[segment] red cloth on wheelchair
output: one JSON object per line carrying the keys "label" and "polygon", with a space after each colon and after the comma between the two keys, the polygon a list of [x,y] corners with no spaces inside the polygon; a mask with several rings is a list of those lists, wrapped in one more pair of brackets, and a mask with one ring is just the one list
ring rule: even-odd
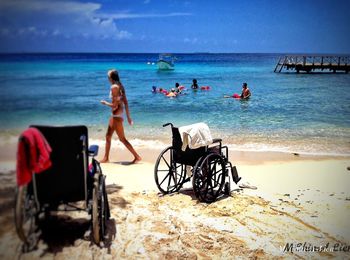
{"label": "red cloth on wheelchair", "polygon": [[29,128],[21,134],[19,139],[17,153],[17,182],[18,186],[27,185],[32,179],[32,172],[39,173],[51,167],[50,154],[52,150],[50,146],[45,138],[38,129],[34,128]]}

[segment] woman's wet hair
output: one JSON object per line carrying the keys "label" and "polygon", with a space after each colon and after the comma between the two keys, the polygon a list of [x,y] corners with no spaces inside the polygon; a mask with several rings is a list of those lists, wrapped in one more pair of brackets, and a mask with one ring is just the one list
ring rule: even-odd
{"label": "woman's wet hair", "polygon": [[179,87],[180,85],[180,84],[176,82],[175,85],[175,87]]}
{"label": "woman's wet hair", "polygon": [[193,79],[193,83],[197,83],[197,80],[195,79]]}
{"label": "woman's wet hair", "polygon": [[108,76],[114,81],[119,82],[120,80],[119,75],[117,70],[111,70],[108,72]]}

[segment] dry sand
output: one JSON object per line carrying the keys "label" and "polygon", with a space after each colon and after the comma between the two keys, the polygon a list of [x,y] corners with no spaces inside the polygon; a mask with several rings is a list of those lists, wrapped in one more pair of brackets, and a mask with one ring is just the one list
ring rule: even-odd
{"label": "dry sand", "polygon": [[[230,159],[237,166],[239,174],[243,179],[258,187],[258,190],[240,189],[232,184],[233,190],[230,197],[223,197],[213,204],[199,203],[192,191],[191,185],[187,185],[179,193],[163,196],[159,194],[153,178],[154,163],[160,150],[139,149],[144,159],[141,163],[134,165],[126,164],[133,158],[124,150],[112,151],[111,163],[103,164],[103,173],[107,175],[107,190],[112,215],[108,225],[108,237],[105,244],[99,247],[90,243],[88,234],[89,220],[87,214],[75,213],[65,216],[59,215],[52,219],[48,225],[43,225],[42,232],[37,249],[28,253],[23,253],[13,225],[13,203],[15,180],[15,173],[8,170],[14,169],[14,163],[10,155],[1,162],[0,216],[0,259],[31,259],[41,257],[45,259],[188,259],[279,258],[310,258],[317,259],[325,257],[350,258],[350,193],[348,187],[350,180],[350,171],[346,169],[350,164],[349,158],[329,158],[273,153],[231,152]],[[325,246],[323,252],[310,252],[310,246]],[[283,252],[284,247],[293,243],[294,253]],[[333,248],[340,249],[342,245],[343,252],[331,252]]]}

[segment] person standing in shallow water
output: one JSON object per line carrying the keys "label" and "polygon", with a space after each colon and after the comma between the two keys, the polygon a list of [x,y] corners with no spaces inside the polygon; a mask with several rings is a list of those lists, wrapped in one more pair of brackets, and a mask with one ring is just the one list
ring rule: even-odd
{"label": "person standing in shallow water", "polygon": [[119,139],[133,155],[135,159],[130,163],[135,163],[140,162],[142,158],[140,157],[126,138],[124,132],[123,122],[124,120],[123,118],[124,106],[128,122],[132,126],[133,122],[131,118],[124,86],[121,82],[117,70],[109,70],[108,73],[108,79],[111,84],[110,93],[111,103],[104,100],[100,100],[102,104],[111,107],[111,115],[109,121],[106,137],[105,154],[103,158],[100,162],[103,163],[109,162],[109,156],[111,145],[112,136],[114,131],[115,131]]}
{"label": "person standing in shallow water", "polygon": [[242,86],[242,91],[241,96],[240,94],[241,99],[248,99],[251,95],[251,93],[248,87],[247,83],[243,83]]}

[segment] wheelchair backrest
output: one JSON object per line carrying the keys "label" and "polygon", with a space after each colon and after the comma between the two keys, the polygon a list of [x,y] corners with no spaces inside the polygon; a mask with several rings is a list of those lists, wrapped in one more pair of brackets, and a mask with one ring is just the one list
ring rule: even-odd
{"label": "wheelchair backrest", "polygon": [[86,198],[87,181],[88,153],[88,131],[86,126],[64,126],[60,127],[46,126],[30,126],[37,128],[44,136],[52,148],[52,152],[50,158],[53,165],[47,170],[38,174],[34,174],[38,199],[40,203],[48,202],[49,203],[72,202],[83,200]]}
{"label": "wheelchair backrest", "polygon": [[172,145],[175,150],[181,150],[182,146],[182,140],[180,134],[179,129],[175,127],[172,127]]}
{"label": "wheelchair backrest", "polygon": [[182,144],[183,144],[179,130],[175,127],[172,127],[172,145],[174,149],[174,159],[176,163],[180,163],[182,164],[194,166],[200,157],[201,157],[206,154],[206,147],[202,147],[195,149],[191,149],[187,146],[185,151],[182,151]]}

